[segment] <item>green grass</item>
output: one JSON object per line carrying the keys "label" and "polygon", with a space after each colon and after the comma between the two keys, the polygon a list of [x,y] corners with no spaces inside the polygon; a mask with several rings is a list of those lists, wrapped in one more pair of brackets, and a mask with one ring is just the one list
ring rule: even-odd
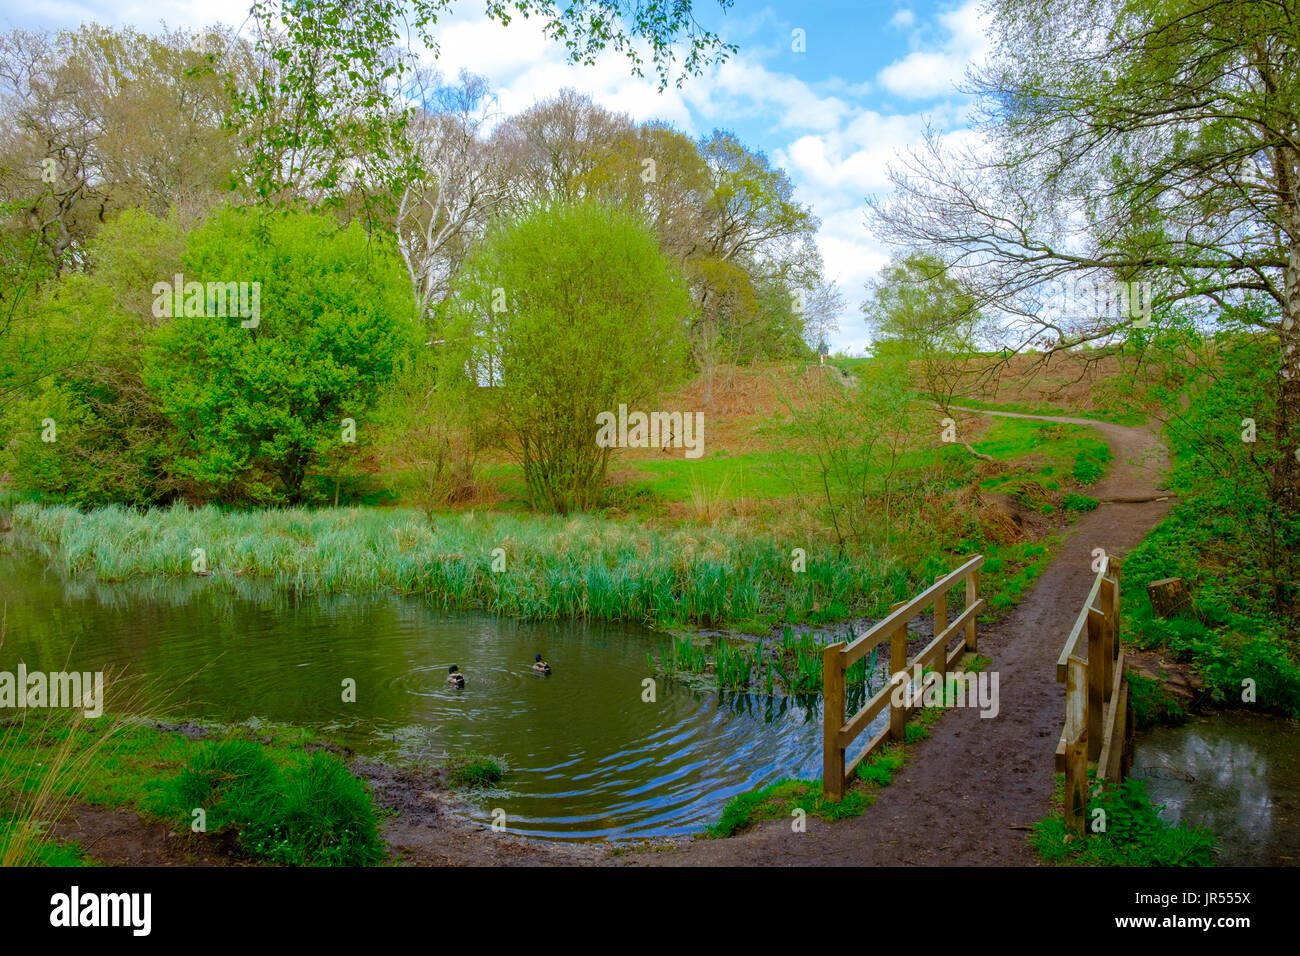
{"label": "green grass", "polygon": [[800,809],[809,815],[829,820],[835,820],[860,815],[872,801],[868,796],[859,792],[848,792],[842,801],[828,801],[823,797],[821,780],[783,779],[766,787],[734,796],[727,804],[718,823],[705,829],[709,836],[720,838],[729,837],[747,828],[759,820],[787,817],[792,819],[794,810]]}
{"label": "green grass", "polygon": [[[255,739],[242,730],[223,740],[191,739],[178,732],[162,731],[141,719],[115,731],[112,739],[97,751],[91,773],[70,773],[54,783],[75,803],[133,809],[147,819],[160,821],[185,834],[190,834],[194,808],[205,810],[207,833],[230,832],[239,851],[255,861],[297,865],[360,865],[378,862],[384,854],[371,801],[362,782],[352,776],[337,757],[319,750],[311,754],[303,749],[316,738],[298,729],[260,726]],[[42,786],[42,770],[53,752],[70,734],[77,749],[90,748],[104,732],[97,722],[83,722],[73,727],[29,717],[25,723],[8,722],[0,757],[0,773],[23,791]],[[51,866],[85,858],[79,849],[49,841],[40,847],[40,860]],[[0,825],[0,845],[7,831]]]}
{"label": "green grass", "polygon": [[1186,712],[1179,701],[1167,692],[1160,681],[1145,677],[1130,670],[1125,673],[1128,686],[1128,701],[1133,710],[1135,723],[1138,730],[1160,725],[1175,725],[1186,719]]}
{"label": "green grass", "polygon": [[503,779],[505,773],[504,762],[494,756],[472,755],[451,762],[448,766],[448,777],[455,786],[467,789],[480,789],[493,787]]}
{"label": "green grass", "polygon": [[[825,621],[882,607],[893,593],[896,568],[888,558],[862,560],[827,549],[809,549],[806,573],[791,573],[790,545],[737,521],[710,527],[655,528],[635,521],[614,521],[591,516],[571,517],[472,513],[438,516],[432,523],[410,510],[339,509],[236,512],[179,506],[142,512],[111,506],[83,514],[72,508],[19,503],[12,512],[15,525],[50,545],[66,572],[90,571],[105,581],[152,574],[191,575],[192,548],[202,547],[214,581],[231,585],[237,572],[261,576],[298,591],[335,593],[385,590],[426,595],[431,603],[442,608],[474,608],[522,619],[628,620],[657,625],[770,624],[776,620]],[[494,549],[505,551],[505,571],[492,571]]]}
{"label": "green grass", "polygon": [[282,766],[267,756],[262,745],[247,739],[234,738],[205,742],[193,750],[176,776],[162,784],[156,797],[146,802],[147,809],[172,823],[180,833],[190,829],[196,808],[206,813],[205,832],[233,831],[239,850],[252,859],[275,864],[358,866],[376,864],[386,855],[374,811],[365,788],[334,755],[324,752],[297,756]]}
{"label": "green grass", "polygon": [[[1168,867],[1179,866],[1213,866],[1217,839],[1206,829],[1174,826],[1163,820],[1148,799],[1143,781],[1131,778],[1120,785],[1108,787],[1090,799],[1086,818],[1088,832],[1081,838],[1069,834],[1059,813],[1038,822],[1034,827],[1032,844],[1046,862],[1067,865]],[[1092,832],[1093,821],[1104,822],[1104,832]],[[1059,801],[1064,775],[1058,775],[1057,797]],[[1101,810],[1105,816],[1097,816],[1096,810]]]}

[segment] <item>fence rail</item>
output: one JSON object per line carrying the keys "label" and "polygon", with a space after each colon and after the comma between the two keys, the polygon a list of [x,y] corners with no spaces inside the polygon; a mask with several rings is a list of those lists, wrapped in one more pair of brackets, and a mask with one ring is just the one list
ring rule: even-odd
{"label": "fence rail", "polygon": [[[946,674],[964,653],[977,651],[977,616],[986,604],[978,595],[979,572],[985,562],[982,555],[972,558],[909,601],[897,604],[888,616],[851,643],[839,642],[823,648],[824,753],[823,768],[823,793],[829,799],[842,800],[847,782],[860,762],[879,748],[887,739],[903,740],[907,719],[921,704],[906,706],[892,703],[893,679],[846,721],[846,692],[845,671],[879,644],[890,641],[890,678],[919,664],[941,672],[941,680],[946,682]],[[907,623],[933,605],[935,636],[911,661],[907,660]],[[889,725],[868,742],[866,747],[846,768],[845,757],[849,745],[888,707],[890,711]],[[949,623],[948,595],[952,589],[965,581],[965,605],[962,613]],[[950,653],[946,645],[964,631],[964,640]]]}
{"label": "fence rail", "polygon": [[[1096,765],[1096,781],[1120,782],[1128,775],[1131,760],[1133,724],[1128,699],[1128,687],[1124,675],[1124,656],[1118,636],[1120,620],[1120,560],[1106,556],[1058,659],[1056,681],[1066,683],[1065,723],[1056,751],[1056,771],[1065,773],[1065,823],[1075,833],[1084,834],[1088,793],[1087,772],[1090,764]],[[1078,652],[1086,633],[1086,659]]]}

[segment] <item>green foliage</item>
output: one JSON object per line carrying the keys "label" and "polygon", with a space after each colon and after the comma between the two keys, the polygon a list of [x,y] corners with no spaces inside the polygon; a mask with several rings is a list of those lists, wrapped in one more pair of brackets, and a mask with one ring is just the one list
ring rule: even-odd
{"label": "green foliage", "polygon": [[369,865],[381,860],[384,852],[373,808],[363,785],[332,755],[322,752],[304,756],[283,770],[265,754],[260,744],[237,738],[200,745],[177,775],[161,787],[150,807],[183,831],[189,829],[195,807],[205,810],[208,833],[231,828],[240,849],[257,860],[288,865]]}
{"label": "green foliage", "polygon": [[618,415],[619,407],[647,413],[662,388],[685,372],[685,324],[692,310],[688,289],[680,273],[659,250],[655,234],[639,219],[617,208],[591,201],[538,208],[521,220],[499,222],[465,263],[454,283],[446,327],[436,334],[456,357],[450,364],[468,369],[481,394],[483,405],[502,425],[521,464],[532,505],[560,513],[593,508],[598,502],[612,448],[598,443],[599,415]]}
{"label": "green foliage", "polygon": [[803,809],[807,814],[829,820],[837,820],[861,814],[871,802],[867,795],[854,791],[847,793],[841,801],[829,801],[822,796],[821,781],[783,779],[765,787],[736,795],[726,805],[718,823],[706,828],[707,835],[718,838],[728,837],[747,828],[758,820],[788,816],[796,809]]}
{"label": "green foliage", "polygon": [[466,757],[451,763],[448,768],[448,775],[454,785],[468,789],[479,789],[493,787],[503,779],[505,771],[501,761],[494,757],[477,755]]}
{"label": "green foliage", "polygon": [[1061,816],[1048,817],[1035,825],[1032,839],[1035,849],[1048,862],[1082,865],[1170,867],[1175,866],[1213,866],[1217,841],[1209,830],[1171,825],[1159,817],[1158,808],[1151,805],[1143,781],[1131,778],[1116,786],[1109,786],[1090,800],[1086,819],[1091,822],[1097,809],[1104,811],[1105,831],[1072,838],[1067,835]]}
{"label": "green foliage", "polygon": [[[118,502],[140,505],[164,501],[178,490],[170,472],[167,439],[171,428],[156,399],[142,381],[141,352],[156,322],[151,314],[153,283],[178,271],[188,225],[176,213],[161,221],[144,211],[130,210],[103,226],[86,251],[92,270],[68,273],[45,286],[22,321],[38,327],[24,343],[32,350],[29,367],[48,374],[34,375],[15,403],[6,409],[5,423],[13,438],[5,452],[16,485],[46,498],[86,506]],[[42,440],[45,420],[53,420],[53,441]]]}
{"label": "green foliage", "polygon": [[[882,787],[887,786],[891,783],[894,775],[905,764],[905,756],[900,748],[886,748],[859,764],[857,774],[859,778]],[[907,729],[922,729],[914,725],[909,724]]]}
{"label": "green foliage", "polygon": [[342,443],[342,420],[351,417],[364,437],[366,415],[380,388],[390,380],[400,359],[415,347],[418,331],[401,265],[388,243],[365,235],[357,225],[342,229],[328,216],[302,213],[270,214],[232,209],[216,214],[190,236],[183,262],[188,281],[261,283],[260,314],[254,327],[242,325],[255,320],[208,306],[201,315],[176,316],[159,328],[148,354],[144,377],[174,427],[172,467],[198,490],[198,497],[261,504],[279,504],[303,500],[307,475],[328,460],[340,468],[356,447]]}
{"label": "green foliage", "polygon": [[1084,495],[1070,493],[1063,496],[1061,504],[1063,510],[1074,512],[1086,512],[1094,510],[1099,504],[1097,499]]}
{"label": "green foliage", "polygon": [[1159,680],[1144,677],[1132,671],[1128,671],[1126,675],[1128,687],[1128,701],[1133,710],[1136,728],[1143,729],[1162,724],[1178,724],[1186,718],[1186,712],[1179,701],[1167,692]]}

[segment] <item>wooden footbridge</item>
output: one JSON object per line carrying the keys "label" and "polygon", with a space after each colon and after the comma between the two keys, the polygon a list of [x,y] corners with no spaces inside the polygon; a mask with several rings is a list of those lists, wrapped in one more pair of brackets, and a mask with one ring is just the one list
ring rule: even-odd
{"label": "wooden footbridge", "polygon": [[[942,687],[961,658],[978,650],[977,617],[987,604],[978,594],[983,555],[970,558],[909,601],[897,604],[889,615],[851,643],[841,642],[824,647],[823,670],[824,727],[823,742],[823,793],[828,799],[839,800],[858,765],[890,740],[903,741],[908,718],[923,704],[917,699],[898,701],[893,690],[919,668],[938,672]],[[1118,635],[1120,615],[1119,581],[1120,561],[1104,556],[1084,606],[1067,637],[1056,667],[1056,679],[1066,684],[1065,725],[1056,752],[1056,770],[1066,773],[1066,822],[1075,832],[1084,833],[1089,764],[1096,766],[1096,780],[1118,782],[1127,775],[1131,758],[1133,724]],[[846,718],[846,670],[886,640],[890,649],[889,681],[852,716]],[[908,622],[933,608],[933,637],[912,659],[907,659]],[[851,745],[888,707],[890,720],[847,765],[846,753]],[[950,621],[950,598],[954,590],[965,593],[963,609]]]}

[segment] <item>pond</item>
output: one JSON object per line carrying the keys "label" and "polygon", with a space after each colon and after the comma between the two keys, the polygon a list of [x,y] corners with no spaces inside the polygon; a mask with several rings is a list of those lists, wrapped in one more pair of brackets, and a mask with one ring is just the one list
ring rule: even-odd
{"label": "pond", "polygon": [[1153,804],[1164,806],[1161,815],[1170,822],[1210,827],[1220,839],[1220,862],[1231,865],[1300,866],[1300,724],[1280,718],[1228,710],[1205,717],[1192,717],[1180,726],[1156,728],[1142,733],[1138,738],[1131,775],[1145,781]]}
{"label": "pond", "polygon": [[[486,824],[495,808],[505,809],[511,832],[554,839],[620,839],[687,834],[716,821],[729,797],[786,776],[819,777],[821,756],[821,705],[746,695],[721,695],[659,680],[654,703],[643,702],[643,681],[652,674],[646,654],[658,656],[663,636],[638,626],[564,622],[526,623],[475,614],[440,613],[418,598],[391,595],[306,597],[252,579],[148,579],[112,584],[63,577],[32,553],[0,551],[0,602],[5,617],[0,669],[108,671],[166,688],[170,719],[185,717],[231,723],[255,720],[314,729],[363,754],[424,762],[472,753],[497,755],[510,768],[502,787],[470,812]],[[463,691],[446,685],[447,667],[455,663],[468,678]],[[552,663],[553,675],[539,678],[530,669],[536,652]],[[355,680],[355,703],[343,702],[344,680]]]}

